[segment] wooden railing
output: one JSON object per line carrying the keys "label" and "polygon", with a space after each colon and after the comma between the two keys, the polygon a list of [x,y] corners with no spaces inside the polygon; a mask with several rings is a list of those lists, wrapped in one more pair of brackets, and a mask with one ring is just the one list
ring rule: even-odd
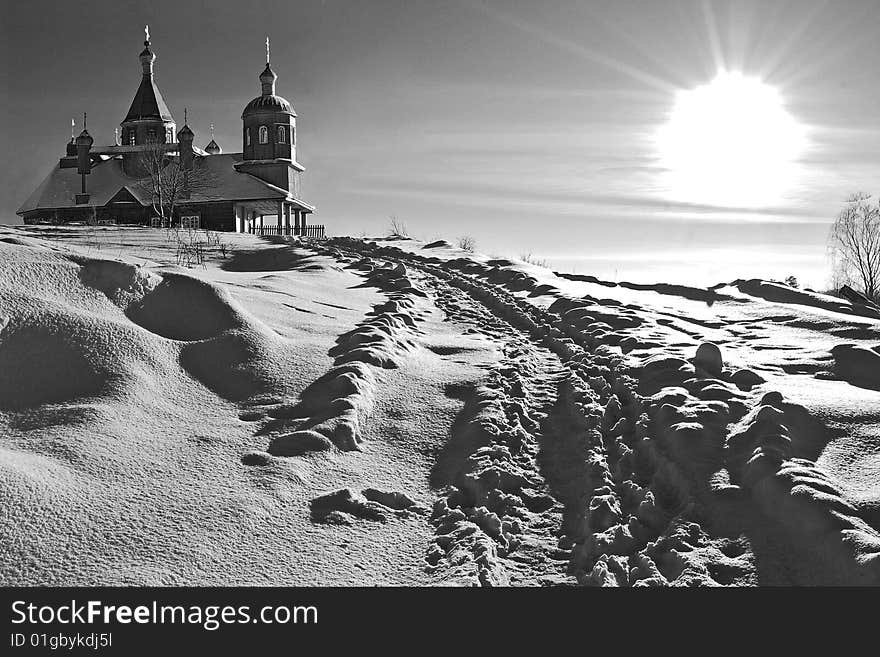
{"label": "wooden railing", "polygon": [[319,239],[323,239],[325,236],[325,226],[316,224],[300,228],[298,234],[302,236]]}
{"label": "wooden railing", "polygon": [[268,225],[266,226],[254,226],[252,233],[259,235],[283,235],[283,227],[275,225]]}
{"label": "wooden railing", "polygon": [[288,235],[322,239],[325,237],[325,226],[315,224],[302,227],[289,227],[274,225],[252,226],[250,232],[257,235],[280,236]]}

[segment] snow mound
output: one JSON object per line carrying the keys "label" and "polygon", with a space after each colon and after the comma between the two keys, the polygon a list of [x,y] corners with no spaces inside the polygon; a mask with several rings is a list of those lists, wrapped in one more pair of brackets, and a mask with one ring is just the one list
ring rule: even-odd
{"label": "snow mound", "polygon": [[260,432],[274,435],[267,451],[276,456],[301,456],[311,452],[326,451],[334,447],[342,451],[362,450],[362,424],[372,408],[377,383],[375,370],[398,368],[398,359],[413,347],[412,337],[417,323],[412,313],[416,298],[427,296],[410,279],[404,266],[380,266],[367,257],[355,260],[349,267],[363,272],[366,281],[359,287],[376,286],[386,294],[387,301],[375,305],[367,317],[353,329],[340,335],[328,354],[334,358],[334,367],[304,389],[297,404],[278,404],[267,412],[273,418]]}
{"label": "snow mound", "polygon": [[208,283],[182,274],[166,273],[161,282],[138,300],[128,305],[126,313],[130,319],[144,328],[165,338],[182,341],[198,341],[214,337],[228,330],[245,328],[246,322],[227,291]]}
{"label": "snow mound", "polygon": [[238,305],[223,288],[177,272],[156,273],[124,262],[4,245],[1,256],[16,264],[8,269],[15,273],[0,283],[0,305],[6,318],[0,333],[0,407],[19,408],[99,396],[147,393],[164,374],[172,376],[179,367],[221,396],[235,401],[282,387],[287,363],[281,338]]}
{"label": "snow mound", "polygon": [[880,312],[863,306],[857,306],[842,299],[818,293],[800,290],[780,284],[757,279],[740,280],[732,282],[733,286],[748,295],[762,298],[768,301],[787,304],[799,304],[847,314],[852,314],[870,317],[880,317]]}
{"label": "snow mound", "polygon": [[319,523],[351,525],[354,518],[382,522],[386,522],[393,517],[406,518],[413,514],[425,511],[408,496],[400,492],[387,492],[371,488],[365,489],[360,493],[349,488],[345,488],[315,498],[310,502],[312,521]]}
{"label": "snow mound", "polygon": [[[7,266],[9,275],[0,280],[0,307],[3,317],[0,321],[0,408],[21,410],[42,405],[133,393],[138,387],[145,392],[154,387],[153,379],[176,368],[174,352],[128,321],[116,305],[82,281],[94,278],[96,267],[87,270],[62,254],[16,245],[0,245],[0,257]],[[119,280],[128,281],[131,270],[125,269]]]}
{"label": "snow mound", "polygon": [[834,361],[834,371],[838,377],[854,384],[874,389],[880,389],[880,347],[868,348],[852,344],[842,344],[834,347],[831,351]]}

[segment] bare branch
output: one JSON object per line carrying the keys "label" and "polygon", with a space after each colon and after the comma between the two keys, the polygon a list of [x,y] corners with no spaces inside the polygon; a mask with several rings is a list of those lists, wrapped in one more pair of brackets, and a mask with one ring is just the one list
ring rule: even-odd
{"label": "bare branch", "polygon": [[197,157],[192,170],[185,170],[181,167],[179,158],[166,151],[165,145],[157,142],[151,142],[144,145],[143,150],[139,152],[138,163],[144,176],[137,185],[149,195],[152,209],[160,218],[163,226],[170,227],[173,222],[175,211],[180,205],[184,205],[193,192],[209,188],[206,170],[199,166]]}
{"label": "bare branch", "polygon": [[872,203],[870,195],[859,193],[850,197],[845,206],[840,212],[830,230],[829,242],[836,265],[840,267],[840,275],[855,280],[868,298],[877,299],[880,288],[880,202]]}

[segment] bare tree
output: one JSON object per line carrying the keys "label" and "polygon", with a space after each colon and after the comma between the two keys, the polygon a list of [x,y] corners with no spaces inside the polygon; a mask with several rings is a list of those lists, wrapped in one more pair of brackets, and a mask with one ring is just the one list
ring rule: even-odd
{"label": "bare tree", "polygon": [[390,225],[389,226],[389,232],[388,236],[392,238],[404,238],[408,237],[408,230],[406,224],[395,215],[391,215],[389,218]]}
{"label": "bare tree", "polygon": [[206,174],[194,164],[191,170],[184,169],[181,165],[179,157],[170,155],[165,144],[154,141],[147,143],[139,154],[138,163],[145,177],[137,184],[149,195],[153,211],[160,217],[163,226],[170,227],[172,223],[175,209],[189,198],[192,193],[207,186]]}
{"label": "bare tree", "polygon": [[470,252],[474,252],[476,246],[476,242],[473,237],[468,235],[464,235],[457,239],[457,244],[459,248],[465,251]]}
{"label": "bare tree", "polygon": [[865,295],[871,299],[877,299],[880,291],[880,204],[872,202],[870,195],[860,193],[851,197],[838,215],[830,231],[830,246],[836,261],[862,288]]}

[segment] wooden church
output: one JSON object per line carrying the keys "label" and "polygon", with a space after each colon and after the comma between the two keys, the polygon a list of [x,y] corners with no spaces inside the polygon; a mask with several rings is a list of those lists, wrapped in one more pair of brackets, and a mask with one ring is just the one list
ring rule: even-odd
{"label": "wooden church", "polygon": [[[169,221],[212,230],[323,237],[324,227],[311,224],[309,217],[316,208],[302,200],[301,179],[304,168],[296,159],[296,114],[290,102],[275,93],[277,76],[270,66],[267,38],[267,63],[260,76],[261,94],[249,102],[242,113],[242,151],[225,154],[213,138],[203,149],[193,145],[194,133],[185,122],[179,131],[156,83],[153,69],[156,59],[147,30],[144,50],[139,55],[142,71],[140,84],[113,146],[96,146],[84,125],[82,132],[68,143],[66,153],[17,212],[27,224],[83,222],[91,224],[128,224],[157,225],[157,201],[169,179],[182,171],[184,175],[177,202],[171,205]],[[151,159],[157,164],[152,170],[148,165]]]}

